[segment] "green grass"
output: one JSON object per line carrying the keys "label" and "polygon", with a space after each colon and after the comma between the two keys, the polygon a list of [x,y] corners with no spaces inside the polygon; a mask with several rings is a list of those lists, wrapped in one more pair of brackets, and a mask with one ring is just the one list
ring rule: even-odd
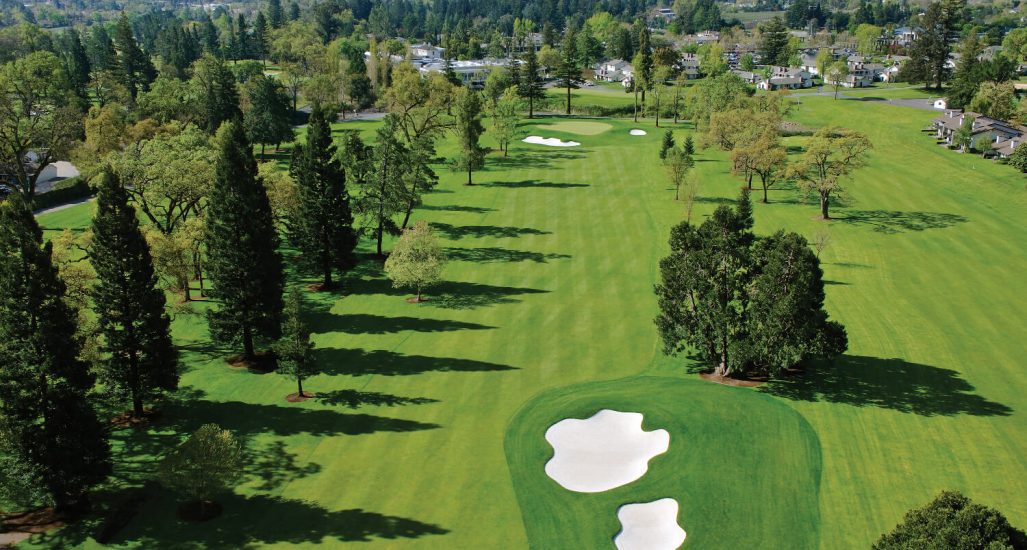
{"label": "green grass", "polygon": [[558,122],[539,126],[548,131],[556,131],[580,135],[594,136],[610,130],[613,127],[608,123],[577,120],[565,120]]}
{"label": "green grass", "polygon": [[[143,431],[116,430],[117,475],[95,498],[99,511],[109,513],[152,477],[155,458],[202,422],[218,422],[246,439],[251,455],[244,483],[223,501],[226,515],[204,525],[177,522],[174,496],[151,486],[137,514],[113,539],[114,547],[281,547],[361,541],[402,548],[559,548],[566,537],[580,537],[588,548],[614,536],[616,501],[679,495],[687,548],[750,547],[757,536],[763,548],[864,548],[908,510],[948,487],[1003,510],[1014,524],[1027,527],[1027,447],[1023,363],[1022,280],[1027,263],[1024,178],[1008,167],[943,150],[921,131],[934,112],[808,96],[793,117],[808,127],[836,123],[865,131],[876,145],[868,167],[856,175],[832,222],[816,222],[817,207],[793,186],[771,190],[771,204],[756,204],[757,232],[786,228],[808,236],[825,227],[832,238],[822,255],[829,313],[848,327],[850,351],[833,366],[758,390],[725,388],[697,381],[686,360],[663,357],[652,321],[656,308],[652,288],[670,227],[684,216],[657,158],[661,134],[647,121],[603,120],[614,128],[594,136],[554,133],[583,145],[564,149],[513,143],[508,159],[493,153],[472,188],[440,165],[441,184],[414,216],[433,222],[453,258],[442,284],[423,305],[407,304],[370,259],[348,276],[340,293],[308,295],[318,359],[326,372],[304,385],[330,399],[288,405],[283,398],[294,386],[282,377],[227,369],[222,359],[232,351],[210,346],[201,316],[177,316],[173,329],[187,365],[180,404],[169,406],[160,425]],[[612,406],[649,413],[648,427],[672,431],[672,452],[655,459],[648,477],[607,494],[577,496],[561,489],[545,477],[544,428],[555,419]],[[700,152],[694,173],[701,183],[697,220],[739,192],[725,153]],[[99,520],[31,540],[35,546],[95,548]],[[84,227],[91,205],[85,204],[40,217],[45,227]],[[548,135],[555,118],[526,123],[523,133]],[[376,122],[346,122],[336,126],[372,133]],[[646,128],[649,136],[628,136],[631,127]],[[439,154],[453,154],[447,141]]]}
{"label": "green grass", "polygon": [[[686,546],[697,548],[749,548],[773,546],[775,541],[792,549],[817,547],[819,516],[817,487],[822,467],[818,439],[806,421],[782,402],[744,390],[699,381],[640,376],[624,380],[604,381],[564,387],[545,393],[525,403],[508,430],[505,448],[529,538],[537,548],[605,548],[620,528],[616,510],[623,504],[672,497],[680,503],[678,521],[687,534]],[[671,433],[669,451],[650,460],[648,472],[640,480],[602,493],[585,494],[568,491],[544,474],[541,467],[553,456],[552,447],[540,436],[552,424],[564,418],[586,418],[603,408],[644,413],[644,430],[665,429]],[[745,522],[745,528],[738,528],[739,518],[760,518]]]}

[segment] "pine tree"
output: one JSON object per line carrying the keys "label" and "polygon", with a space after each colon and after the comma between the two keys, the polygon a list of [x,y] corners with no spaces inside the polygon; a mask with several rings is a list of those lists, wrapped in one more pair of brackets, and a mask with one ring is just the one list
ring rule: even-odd
{"label": "pine tree", "polygon": [[216,132],[222,123],[236,118],[240,115],[238,96],[235,77],[223,60],[206,53],[194,66],[193,82],[200,92],[200,102],[202,111],[199,115],[200,124],[208,133],[212,134]]}
{"label": "pine tree", "polygon": [[292,114],[289,97],[278,80],[270,76],[258,75],[246,83],[249,107],[244,116],[244,125],[250,142],[261,144],[260,157],[263,162],[266,145],[292,141],[294,133],[290,123]]}
{"label": "pine tree", "polygon": [[665,131],[661,144],[660,154],[659,155],[661,160],[666,160],[668,151],[675,147],[675,143],[672,130],[669,129]]}
{"label": "pine tree", "polygon": [[88,56],[78,31],[74,29],[69,29],[61,34],[63,61],[71,84],[76,93],[86,98],[85,89],[90,79],[91,68]]}
{"label": "pine tree", "polygon": [[207,245],[209,277],[213,285],[208,296],[220,306],[207,312],[212,337],[219,342],[243,342],[244,360],[251,361],[255,359],[254,341],[257,336],[275,340],[279,335],[282,306],[283,275],[281,259],[277,251],[278,239],[269,201],[263,183],[258,177],[251,145],[246,139],[244,130],[239,122],[228,122],[218,131],[216,142],[219,153],[215,167],[215,177],[208,201],[205,241]]}
{"label": "pine tree", "polygon": [[653,79],[654,63],[650,32],[647,26],[643,24],[639,35],[638,55],[640,56],[640,64],[636,67],[637,75],[637,79],[641,84],[641,101],[643,113],[645,111],[646,97],[646,90],[653,84]]}
{"label": "pine tree", "polygon": [[258,12],[255,20],[252,40],[252,44],[254,49],[254,53],[262,62],[266,59],[269,47],[270,38],[269,37],[269,24],[263,12]]}
{"label": "pine tree", "polygon": [[140,418],[144,415],[143,402],[158,392],[176,390],[178,381],[178,354],[170,337],[170,320],[165,311],[165,294],[157,285],[158,280],[147,243],[141,231],[135,209],[128,202],[128,195],[115,174],[105,174],[97,198],[97,210],[92,223],[93,238],[89,250],[89,258],[97,274],[98,283],[94,289],[93,296],[98,323],[104,337],[102,348],[105,357],[100,370],[100,380],[120,395],[127,395],[131,400],[133,418]]}
{"label": "pine tree", "polygon": [[481,120],[482,110],[480,95],[476,92],[468,89],[464,91],[458,99],[454,130],[458,138],[460,149],[459,155],[454,161],[454,167],[467,172],[467,185],[473,185],[472,176],[473,171],[483,169],[485,157],[485,149],[480,146],[479,139],[484,130]]}
{"label": "pine tree", "polygon": [[403,182],[408,152],[397,136],[398,121],[395,115],[388,115],[376,134],[376,141],[373,151],[368,151],[356,135],[351,134],[345,148],[343,164],[351,177],[363,189],[355,206],[362,219],[363,230],[371,232],[376,241],[378,257],[383,257],[383,239],[386,234],[395,235],[399,233],[399,228],[393,219],[394,215],[402,211],[405,205],[403,200],[405,193]]}
{"label": "pine tree", "polygon": [[579,64],[579,54],[576,37],[573,28],[568,28],[564,36],[562,46],[562,59],[559,70],[559,75],[561,82],[561,86],[566,87],[566,114],[571,115],[571,90],[578,88],[577,82],[580,78],[581,70]]}
{"label": "pine tree", "polygon": [[296,185],[297,208],[292,219],[288,220],[289,240],[301,253],[302,266],[307,270],[323,275],[322,288],[326,290],[333,287],[332,269],[347,270],[355,265],[354,250],[358,241],[353,229],[353,217],[345,184],[345,173],[336,157],[336,147],[332,141],[331,130],[325,112],[316,106],[309,120],[305,147],[297,145],[293,152],[291,171]]}
{"label": "pine tree", "polygon": [[313,344],[310,340],[310,332],[302,319],[302,299],[298,289],[294,288],[288,292],[285,304],[284,318],[281,338],[274,348],[279,360],[278,372],[297,380],[297,398],[301,399],[311,397],[303,390],[303,380],[319,373],[318,366],[312,355]]}
{"label": "pine tree", "polygon": [[107,433],[87,399],[87,394],[95,383],[87,365],[78,358],[82,342],[76,338],[76,314],[65,302],[66,288],[52,262],[52,244],[43,244],[42,233],[28,205],[20,195],[15,194],[0,205],[0,285],[4,290],[0,296],[0,431],[9,436],[5,445],[35,484],[42,487],[59,511],[75,511],[88,505],[87,490],[105,479],[111,471],[110,447]]}
{"label": "pine tree", "polygon": [[518,88],[518,94],[524,99],[528,100],[529,110],[529,118],[533,118],[534,112],[535,101],[545,99],[545,93],[539,73],[538,59],[533,47],[528,49],[524,56],[524,63],[523,72],[520,77],[520,84]]}
{"label": "pine tree", "polygon": [[691,134],[687,135],[683,144],[683,149],[685,153],[689,156],[693,156],[695,152],[694,142]]}
{"label": "pine tree", "polygon": [[121,75],[124,79],[122,83],[129,91],[133,100],[137,97],[138,93],[146,90],[156,77],[156,70],[149,58],[141,49],[135,40],[127,17],[123,11],[115,28],[114,44],[118,52],[118,58],[121,64]]}
{"label": "pine tree", "polygon": [[272,29],[279,29],[284,23],[284,15],[282,6],[280,0],[269,0],[267,14],[267,19]]}

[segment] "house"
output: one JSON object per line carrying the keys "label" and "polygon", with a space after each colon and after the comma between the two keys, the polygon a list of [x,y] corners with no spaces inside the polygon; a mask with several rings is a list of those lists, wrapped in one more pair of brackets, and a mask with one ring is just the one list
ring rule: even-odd
{"label": "house", "polygon": [[872,81],[870,82],[881,80],[881,76],[884,72],[885,68],[883,64],[877,63],[869,63],[866,58],[854,55],[848,58],[847,63],[850,75],[854,75]]}
{"label": "house", "polygon": [[840,83],[841,87],[852,88],[860,88],[872,86],[873,82],[871,79],[865,76],[850,74],[845,77]]}
{"label": "house", "polygon": [[621,82],[630,81],[633,76],[633,68],[630,63],[620,59],[614,59],[599,63],[595,69],[595,79],[608,82]]}
{"label": "house", "polygon": [[735,69],[730,71],[748,84],[755,85],[760,82],[763,78],[759,74],[752,72],[740,70]]}
{"label": "house", "polygon": [[666,8],[661,8],[657,10],[656,16],[664,19],[668,22],[672,20],[676,17],[676,13],[672,9]]}
{"label": "house", "polygon": [[[972,112],[965,112],[958,110],[947,110],[943,115],[934,119],[933,124],[936,131],[936,136],[950,145],[954,144],[955,135],[965,123],[971,123],[970,147],[979,150],[994,150],[1001,156],[1002,152],[1008,149],[1011,153],[1013,146],[1013,139],[1021,140],[1026,128],[1003,121],[994,119]],[[997,144],[999,149],[993,149]]]}
{"label": "house", "polygon": [[770,68],[771,72],[771,77],[787,78],[791,78],[800,80],[800,88],[809,88],[813,86],[813,78],[812,74],[800,68],[795,68],[779,66],[773,66]]}
{"label": "house", "polygon": [[412,59],[422,60],[428,62],[440,60],[444,58],[445,49],[440,47],[434,46],[428,42],[410,45],[410,54]]}
{"label": "house", "polygon": [[[488,60],[460,60],[450,61],[450,69],[462,83],[462,85],[470,89],[483,89],[486,80],[491,71],[499,67],[508,66],[509,60]],[[446,69],[445,62],[435,62],[422,64],[419,69],[421,73],[425,75],[434,72],[444,73]]]}
{"label": "house", "polygon": [[896,45],[905,47],[910,45],[915,41],[918,36],[916,30],[909,27],[900,27],[893,30],[893,43]]}
{"label": "house", "polygon": [[762,80],[757,84],[757,88],[761,90],[773,91],[783,89],[798,89],[802,87],[802,79],[793,77],[770,77],[772,78]]}
{"label": "house", "polygon": [[684,53],[676,64],[678,70],[689,80],[699,78],[700,74],[699,69],[700,61],[696,53]]}

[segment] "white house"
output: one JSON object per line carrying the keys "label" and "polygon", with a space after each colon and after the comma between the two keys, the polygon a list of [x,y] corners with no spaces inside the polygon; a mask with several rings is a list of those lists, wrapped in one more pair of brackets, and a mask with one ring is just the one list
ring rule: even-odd
{"label": "white house", "polygon": [[598,64],[595,70],[595,79],[610,82],[629,82],[633,77],[633,68],[631,64],[621,59],[615,59],[602,62]]}
{"label": "white house", "polygon": [[435,46],[429,43],[419,43],[410,46],[410,53],[412,58],[423,60],[428,62],[443,59],[444,55],[445,49],[440,47]]}

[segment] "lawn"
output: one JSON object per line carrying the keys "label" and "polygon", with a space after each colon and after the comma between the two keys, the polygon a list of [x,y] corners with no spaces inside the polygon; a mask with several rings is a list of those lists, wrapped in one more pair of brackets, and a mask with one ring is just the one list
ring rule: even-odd
{"label": "lawn", "polygon": [[[1014,524],[1027,528],[1027,450],[1022,343],[1027,340],[1021,285],[1027,263],[1024,179],[1008,167],[944,150],[920,130],[935,113],[888,105],[807,96],[794,118],[810,127],[833,123],[864,130],[876,145],[868,167],[857,175],[831,223],[814,220],[817,207],[795,188],[773,189],[770,205],[755,204],[758,233],[784,228],[808,235],[826,227],[831,239],[823,254],[829,312],[848,327],[850,350],[836,365],[818,365],[805,375],[758,389],[726,388],[699,381],[689,361],[663,357],[652,321],[656,308],[652,288],[670,227],[684,216],[656,159],[661,136],[650,121],[602,120],[613,128],[595,135],[569,132],[581,121],[553,118],[526,123],[524,133],[580,140],[581,147],[553,148],[515,143],[506,159],[493,152],[475,187],[462,186],[462,176],[439,167],[442,183],[414,216],[432,222],[452,257],[442,285],[422,304],[408,304],[367,258],[335,294],[307,294],[322,374],[304,385],[322,398],[296,405],[283,401],[294,385],[283,377],[229,369],[222,360],[230,351],[210,346],[201,316],[178,314],[173,327],[187,365],[180,402],[167,407],[162,422],[147,430],[114,432],[119,461],[114,481],[95,496],[99,510],[130,509],[133,495],[145,495],[135,516],[111,539],[114,547],[282,547],[369,541],[385,547],[450,548],[593,547],[616,534],[616,505],[670,495],[680,500],[687,547],[729,547],[838,548],[866,546],[905,512],[947,487],[1003,510]],[[567,415],[582,417],[606,406],[647,413],[647,427],[671,431],[671,452],[656,458],[646,478],[606,494],[572,494],[549,480],[542,469],[549,452],[542,436],[548,424]],[[204,525],[176,521],[174,497],[154,487],[133,493],[152,478],[152,460],[188,431],[205,422],[217,422],[245,438],[251,453],[244,484],[223,500],[226,515]],[[706,215],[739,191],[725,154],[709,150],[698,155],[699,200],[694,217]],[[31,540],[35,545],[98,547],[99,520]],[[89,203],[41,217],[46,228],[81,227],[88,223]],[[370,133],[377,122],[338,123]],[[634,126],[649,129],[649,136],[628,136]]]}

